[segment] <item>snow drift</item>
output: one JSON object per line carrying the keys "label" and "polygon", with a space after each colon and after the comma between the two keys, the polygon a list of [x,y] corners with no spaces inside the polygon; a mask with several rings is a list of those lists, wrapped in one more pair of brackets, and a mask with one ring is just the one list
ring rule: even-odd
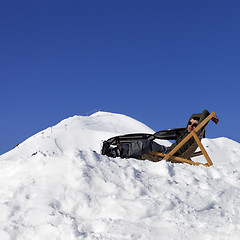
{"label": "snow drift", "polygon": [[[238,239],[240,234],[240,223],[239,219],[240,205],[240,164],[240,144],[226,138],[206,139],[202,141],[214,163],[210,168],[180,164],[174,164],[163,161],[156,163],[131,159],[110,158],[100,155],[100,147],[101,141],[113,136],[121,134],[141,132],[154,133],[149,127],[129,117],[123,115],[103,112],[98,112],[90,116],[75,116],[67,119],[52,127],[38,133],[25,141],[11,151],[0,157],[0,240],[66,239],[70,240],[81,239],[112,239],[202,239]],[[169,145],[169,141],[160,141],[164,144]]]}

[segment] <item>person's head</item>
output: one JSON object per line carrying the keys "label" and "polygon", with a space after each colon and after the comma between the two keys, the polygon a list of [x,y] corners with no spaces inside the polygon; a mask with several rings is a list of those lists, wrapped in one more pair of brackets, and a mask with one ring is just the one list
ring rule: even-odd
{"label": "person's head", "polygon": [[197,126],[199,121],[199,118],[195,117],[193,118],[192,118],[189,120],[187,128],[188,132],[190,132],[194,130]]}

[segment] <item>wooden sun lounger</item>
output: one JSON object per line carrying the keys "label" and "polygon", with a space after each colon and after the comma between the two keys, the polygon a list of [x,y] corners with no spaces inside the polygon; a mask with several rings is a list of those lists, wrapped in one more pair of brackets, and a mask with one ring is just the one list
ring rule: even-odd
{"label": "wooden sun lounger", "polygon": [[[164,160],[174,162],[180,162],[187,163],[193,165],[203,165],[207,167],[212,166],[213,164],[207,152],[201,142],[201,139],[204,133],[204,130],[209,121],[216,115],[213,111],[207,118],[206,118],[191,132],[173,149],[168,153],[167,154],[159,153],[161,152],[151,153],[143,155],[143,159],[149,159],[149,155],[151,159],[151,155],[155,157],[155,156],[159,158],[158,160],[156,158],[152,161],[158,161]],[[192,138],[192,137],[195,139],[194,143],[189,147],[187,151],[185,151],[182,155],[178,156],[174,156],[174,155],[186,142]],[[205,158],[207,162],[205,164],[197,162],[194,162],[191,158],[195,157],[201,155],[203,155]],[[200,148],[200,152],[195,152],[198,147]],[[200,130],[200,134],[196,134],[199,132]]]}

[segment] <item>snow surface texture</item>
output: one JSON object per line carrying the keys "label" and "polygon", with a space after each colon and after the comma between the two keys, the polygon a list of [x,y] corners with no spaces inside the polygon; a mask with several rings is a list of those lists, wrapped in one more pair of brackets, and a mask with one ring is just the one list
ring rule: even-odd
{"label": "snow surface texture", "polygon": [[[199,239],[203,240],[239,239],[240,233],[240,223],[239,219],[240,207],[240,144],[227,138],[207,139],[202,140],[214,164],[212,167],[196,166],[168,163],[164,161],[156,163],[131,159],[110,158],[100,155],[100,145],[101,141],[116,135],[129,133],[140,132],[152,133],[153,131],[142,123],[123,115],[103,112],[98,112],[90,116],[75,116],[68,119],[31,137],[11,151],[0,157],[0,240],[6,240],[61,239],[65,240],[86,239],[110,240],[119,239],[154,239],[183,239],[187,240]],[[164,144],[170,145],[169,141],[160,141]],[[208,127],[215,127],[210,123]],[[198,157],[198,161],[205,159]]]}

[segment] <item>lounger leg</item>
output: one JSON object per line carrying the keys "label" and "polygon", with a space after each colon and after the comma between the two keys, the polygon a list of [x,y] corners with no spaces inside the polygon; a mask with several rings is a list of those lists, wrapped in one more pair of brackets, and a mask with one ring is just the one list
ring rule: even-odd
{"label": "lounger leg", "polygon": [[212,166],[213,164],[210,158],[202,144],[195,132],[193,132],[193,136],[198,145],[207,161],[209,166]]}

